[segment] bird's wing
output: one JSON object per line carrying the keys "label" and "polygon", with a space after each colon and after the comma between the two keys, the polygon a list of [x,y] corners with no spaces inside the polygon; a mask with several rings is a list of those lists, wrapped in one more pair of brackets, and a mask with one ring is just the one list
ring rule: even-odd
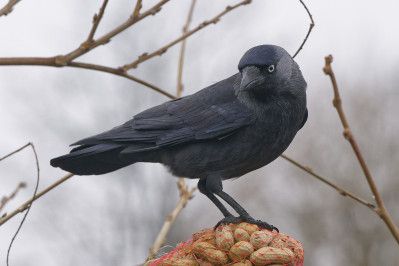
{"label": "bird's wing", "polygon": [[[202,140],[215,138],[220,139],[225,137],[232,133],[236,130],[253,122],[254,117],[252,112],[243,105],[236,101],[219,104],[209,104],[204,101],[194,101],[190,98],[186,99],[184,98],[178,101],[173,101],[168,104],[163,112],[159,114],[159,110],[149,110],[136,116],[133,121],[133,126],[135,131],[144,135],[153,133],[157,134],[155,142],[157,147],[168,146],[195,140]],[[131,139],[128,141],[135,141],[135,139]]]}
{"label": "bird's wing", "polygon": [[[155,123],[151,125],[152,119],[136,119],[136,126],[137,130],[160,129],[159,125],[165,125],[171,129],[167,130],[158,136],[156,143],[159,146],[167,146],[194,140],[217,139],[222,139],[233,133],[240,128],[248,125],[253,122],[254,118],[252,111],[236,101],[216,105],[207,105],[206,103],[190,105],[171,105],[166,115],[159,117]],[[149,120],[151,121],[149,126]]]}
{"label": "bird's wing", "polygon": [[250,124],[255,120],[254,115],[251,110],[247,108],[236,100],[219,104],[209,104],[205,101],[198,101],[198,99],[182,98],[177,100],[168,102],[145,111],[137,115],[131,120],[122,125],[111,130],[89,138],[79,141],[73,145],[78,145],[108,143],[120,143],[129,144],[129,152],[134,152],[179,144],[185,142],[212,139],[222,139],[232,134],[237,130]]}

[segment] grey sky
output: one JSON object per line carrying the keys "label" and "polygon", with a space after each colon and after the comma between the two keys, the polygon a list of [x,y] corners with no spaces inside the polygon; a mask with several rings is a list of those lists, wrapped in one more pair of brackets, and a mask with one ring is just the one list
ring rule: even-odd
{"label": "grey sky", "polygon": [[[323,73],[324,56],[334,54],[333,65],[350,122],[381,189],[388,199],[398,199],[388,189],[397,171],[397,140],[377,136],[392,136],[398,129],[398,101],[399,41],[399,1],[322,1],[306,1],[316,25],[306,45],[296,59],[308,84],[309,120],[286,153],[312,167],[331,179],[346,183],[368,200],[372,198],[358,168],[350,172],[344,167],[357,164],[351,151],[342,138],[339,120],[331,104],[333,94],[329,80]],[[164,218],[172,209],[178,198],[175,181],[162,166],[139,164],[106,176],[73,178],[35,203],[14,245],[11,256],[11,265],[134,265],[143,262]],[[49,160],[68,151],[67,145],[79,139],[107,129],[127,120],[139,111],[167,100],[164,96],[136,83],[105,73],[68,68],[0,66],[0,110],[1,132],[0,157],[32,140],[38,150],[41,170],[41,190],[66,174],[49,166]],[[300,172],[279,158],[272,164],[237,181],[226,182],[225,186],[252,213],[278,226],[282,230],[305,244],[305,265],[345,265],[347,254],[333,255],[344,247],[337,244],[340,240],[328,234],[328,227],[335,223],[343,223],[345,218],[335,220],[336,213],[353,216],[360,235],[372,230],[356,219],[364,216],[388,238],[387,230],[377,216],[356,203],[342,208],[349,200]],[[218,24],[210,26],[188,39],[183,75],[184,96],[236,73],[238,60],[248,48],[261,44],[277,44],[293,54],[301,43],[309,27],[309,19],[299,1],[254,0],[252,4],[242,7],[224,16]],[[98,11],[102,1],[27,1],[22,0],[7,17],[0,17],[0,57],[27,56],[52,56],[66,53],[76,48],[88,35],[93,14]],[[140,54],[154,50],[178,37],[184,24],[190,1],[171,0],[158,15],[149,17],[78,60],[116,67],[135,60]],[[26,150],[0,163],[0,196],[8,195],[20,181],[28,182],[28,187],[6,207],[11,212],[31,195],[36,177],[32,152]],[[201,228],[210,227],[221,218],[217,210],[198,192],[172,229],[171,245],[184,240]],[[162,56],[144,63],[129,72],[172,93],[176,90],[178,44]],[[110,1],[97,34],[101,35],[125,20],[134,8],[134,1]],[[322,225],[326,230],[317,232],[332,245],[312,243],[301,230],[300,212],[311,214],[311,204],[325,206],[327,216],[303,221]],[[233,1],[200,0],[197,4],[191,26],[213,17]],[[0,263],[4,262],[9,242],[20,220],[19,216],[0,228]],[[384,265],[393,265],[398,256],[392,239],[380,245],[386,248],[380,252],[389,258]],[[281,198],[270,202],[277,188],[285,188]],[[252,203],[259,201],[265,202],[264,210],[256,214],[257,206]],[[395,218],[399,219],[396,206],[388,205]],[[377,113],[381,115],[368,123],[360,123]],[[356,180],[338,179],[355,173]],[[166,202],[161,196],[167,193],[174,196]],[[239,189],[245,185],[250,186],[254,193]],[[144,1],[144,9],[157,1]],[[371,245],[369,251],[377,253],[378,246]],[[285,211],[288,205],[297,213]],[[205,209],[209,215],[197,215]],[[358,265],[362,265],[361,258],[356,258]],[[348,156],[344,163],[338,159]],[[347,238],[347,246],[354,246]],[[259,182],[257,187],[250,182]]]}

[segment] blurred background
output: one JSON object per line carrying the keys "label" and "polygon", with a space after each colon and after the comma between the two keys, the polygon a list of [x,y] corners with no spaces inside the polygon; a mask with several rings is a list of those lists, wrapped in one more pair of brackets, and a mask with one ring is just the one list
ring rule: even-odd
{"label": "blurred background", "polygon": [[[333,92],[329,78],[322,71],[324,56],[334,55],[333,65],[347,117],[363,154],[392,218],[399,224],[399,143],[396,138],[399,127],[399,31],[398,2],[393,0],[381,1],[320,1],[310,0],[305,2],[312,13],[316,25],[303,49],[296,58],[307,81],[309,120],[285,153],[335,183],[371,202],[373,197],[353,152],[343,136],[339,118],[331,103]],[[119,171],[101,176],[75,176],[35,202],[11,250],[10,265],[136,265],[144,262],[149,250],[165,219],[179,200],[176,181],[162,165],[136,164]],[[39,192],[67,173],[49,166],[49,159],[68,152],[70,143],[121,124],[140,111],[169,99],[137,83],[110,74],[80,69],[24,66],[0,66],[0,158],[30,141],[35,144],[39,157],[41,178]],[[224,182],[225,191],[232,194],[254,217],[273,223],[283,232],[299,240],[305,248],[305,265],[399,265],[398,245],[381,219],[369,209],[333,190],[280,157],[274,162],[237,180]],[[241,7],[225,15],[218,24],[207,27],[187,40],[183,75],[184,95],[191,94],[235,73],[239,59],[247,49],[260,44],[277,44],[294,54],[307,33],[310,22],[308,16],[299,1],[254,0],[252,4]],[[20,1],[9,15],[0,17],[0,57],[51,56],[69,53],[88,37],[94,12],[98,12],[103,1],[50,1]],[[170,0],[157,15],[148,17],[117,36],[109,43],[90,52],[77,60],[116,67],[133,61],[144,52],[151,52],[180,36],[191,2],[187,0]],[[22,180],[28,184],[6,207],[4,211],[11,212],[32,196],[36,179],[35,159],[31,150],[27,149],[0,163],[0,197],[9,195]],[[213,226],[223,216],[208,199],[197,191],[176,221],[161,252],[167,252],[202,228]],[[175,94],[180,45],[175,45],[165,54],[147,61],[129,73],[156,85],[171,93]],[[126,20],[134,8],[135,1],[120,0],[109,2],[96,36],[101,36]],[[240,1],[202,0],[196,3],[191,28],[221,12],[225,7]],[[8,246],[23,216],[19,214],[0,228],[0,264],[5,263]],[[153,5],[158,1],[146,0],[142,11]],[[194,180],[187,182],[191,188],[197,185]],[[9,1],[1,0],[3,6]]]}

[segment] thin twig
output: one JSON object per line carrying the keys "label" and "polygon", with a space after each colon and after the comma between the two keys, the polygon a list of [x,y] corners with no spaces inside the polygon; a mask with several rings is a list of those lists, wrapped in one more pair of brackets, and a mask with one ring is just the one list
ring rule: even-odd
{"label": "thin twig", "polygon": [[146,261],[153,259],[158,252],[159,250],[164,244],[166,240],[166,236],[174,222],[182,210],[186,205],[189,200],[193,197],[193,192],[194,192],[196,188],[192,188],[191,190],[188,190],[187,186],[183,184],[179,181],[177,184],[180,192],[180,199],[174,210],[172,211],[166,219],[153,245],[150,249],[150,253]]}
{"label": "thin twig", "polygon": [[325,57],[325,65],[323,69],[324,73],[330,76],[334,92],[333,104],[337,111],[341,121],[344,129],[343,132],[345,138],[349,141],[362,169],[367,181],[376,201],[377,205],[375,211],[379,216],[386,224],[389,229],[396,240],[399,244],[399,230],[394,223],[387,210],[380,194],[375,183],[373,178],[361,153],[354,136],[351,130],[342,107],[342,102],[340,97],[338,88],[335,76],[332,70],[331,65],[333,58],[330,54],[329,56]]}
{"label": "thin twig", "polygon": [[166,52],[168,49],[181,41],[187,38],[193,34],[211,24],[215,24],[219,21],[222,16],[240,6],[245,5],[251,3],[252,0],[245,0],[233,6],[227,6],[224,11],[220,13],[212,19],[205,21],[200,24],[195,28],[187,32],[178,38],[166,45],[155,51],[151,53],[145,53],[138,57],[138,59],[133,62],[129,64],[127,64],[122,67],[123,70],[127,71],[130,69],[135,68],[141,63],[155,56],[159,56]]}
{"label": "thin twig", "polygon": [[140,13],[140,11],[142,7],[142,0],[137,0],[135,8],[132,16],[134,17],[138,17]]}
{"label": "thin twig", "polygon": [[[17,230],[13,236],[8,248],[6,262],[7,262],[7,266],[9,265],[9,257],[12,246],[19,232],[22,227],[25,220],[31,208],[32,204],[31,202],[28,207],[27,205],[27,210],[22,219],[19,225]],[[28,145],[29,147],[30,145],[33,151],[36,163],[37,175],[37,179],[36,184],[32,198],[33,200],[35,197],[38,189],[40,178],[40,170],[38,156],[35,148],[33,143],[29,142]],[[26,147],[27,147],[27,145],[23,146]]]}
{"label": "thin twig", "polygon": [[303,47],[307,40],[314,26],[315,26],[312,15],[311,14],[304,2],[301,0],[299,0],[305,9],[308,14],[309,17],[311,21],[309,28],[309,29],[305,38],[302,43],[298,49],[292,57],[293,58],[295,58],[298,53],[303,49]]}
{"label": "thin twig", "polygon": [[5,207],[7,203],[15,197],[19,191],[21,189],[26,187],[26,183],[22,182],[20,182],[16,188],[14,190],[9,196],[5,196],[1,199],[0,206],[0,213],[4,207]]}
{"label": "thin twig", "polygon": [[[181,42],[181,46],[179,60],[178,69],[177,88],[176,96],[178,99],[181,95],[183,90],[182,78],[183,66],[185,49],[186,39],[185,39]],[[192,0],[187,19],[186,24],[183,28],[183,34],[186,34],[188,30],[190,23],[191,23],[193,11],[196,3],[196,0]]]}
{"label": "thin twig", "polygon": [[316,173],[310,168],[301,164],[289,157],[283,154],[279,157],[281,157],[285,159],[296,166],[313,176],[338,191],[338,193],[344,196],[347,196],[353,199],[366,206],[374,211],[375,211],[376,208],[373,203],[367,201],[344,189],[327,180],[318,174]]}
{"label": "thin twig", "polygon": [[38,193],[32,198],[23,204],[11,213],[4,217],[0,218],[0,226],[2,225],[17,214],[24,211],[25,210],[32,204],[32,202],[36,200],[48,192],[67,180],[73,176],[75,175],[71,173],[70,173],[65,176],[57,181],[53,184],[48,187],[42,191]]}
{"label": "thin twig", "polygon": [[90,44],[93,42],[93,39],[98,26],[103,16],[106,6],[108,2],[108,0],[104,0],[104,1],[100,9],[99,13],[94,15],[93,20],[93,25],[90,32],[88,37],[85,43]]}
{"label": "thin twig", "polygon": [[0,16],[7,15],[11,12],[13,11],[13,7],[21,0],[9,0],[9,2],[1,9],[0,10]]}
{"label": "thin twig", "polygon": [[19,152],[29,146],[30,146],[30,143],[28,143],[26,144],[20,148],[8,154],[3,157],[0,158],[0,162],[1,161],[13,155],[14,154]]}

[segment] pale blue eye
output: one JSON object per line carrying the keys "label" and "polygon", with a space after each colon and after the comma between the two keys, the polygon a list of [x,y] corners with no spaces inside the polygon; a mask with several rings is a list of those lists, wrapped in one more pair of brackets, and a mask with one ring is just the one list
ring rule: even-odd
{"label": "pale blue eye", "polygon": [[274,71],[275,67],[274,65],[270,65],[268,68],[269,73],[272,73]]}

